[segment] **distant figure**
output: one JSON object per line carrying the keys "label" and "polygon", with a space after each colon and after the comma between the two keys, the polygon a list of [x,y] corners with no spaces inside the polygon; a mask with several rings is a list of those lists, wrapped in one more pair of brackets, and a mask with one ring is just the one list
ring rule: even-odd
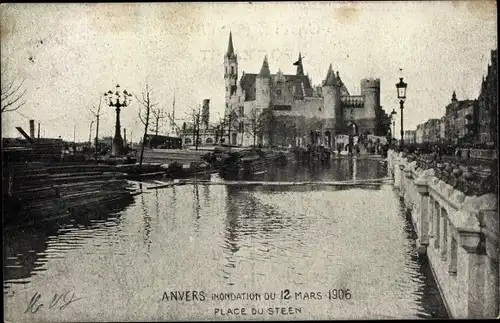
{"label": "distant figure", "polygon": [[355,145],[356,153],[357,156],[361,155],[360,154],[360,150],[359,145]]}
{"label": "distant figure", "polygon": [[70,154],[69,148],[68,145],[65,145],[61,152],[61,162],[65,161],[66,159],[67,161],[67,156],[71,155]]}

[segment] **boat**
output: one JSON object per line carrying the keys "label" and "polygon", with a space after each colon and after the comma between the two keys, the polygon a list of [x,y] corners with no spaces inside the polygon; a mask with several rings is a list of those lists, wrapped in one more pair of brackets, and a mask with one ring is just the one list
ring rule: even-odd
{"label": "boat", "polygon": [[266,173],[269,161],[266,157],[266,153],[259,149],[246,149],[239,151],[230,153],[228,157],[225,158],[220,169],[220,175],[222,179],[246,178]]}

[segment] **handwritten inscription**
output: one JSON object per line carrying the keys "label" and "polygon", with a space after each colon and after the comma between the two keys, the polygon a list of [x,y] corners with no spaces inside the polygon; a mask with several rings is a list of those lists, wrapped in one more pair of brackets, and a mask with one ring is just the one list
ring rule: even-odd
{"label": "handwritten inscription", "polygon": [[34,314],[38,312],[39,310],[43,308],[63,310],[73,303],[83,298],[77,298],[74,292],[69,291],[60,294],[58,293],[54,293],[51,298],[48,298],[48,303],[43,301],[41,293],[35,292],[28,305],[24,313],[29,313]]}

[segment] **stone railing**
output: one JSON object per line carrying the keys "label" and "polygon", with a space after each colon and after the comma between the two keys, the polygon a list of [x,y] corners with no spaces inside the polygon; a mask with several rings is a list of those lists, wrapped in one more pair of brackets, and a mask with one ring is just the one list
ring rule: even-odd
{"label": "stone railing", "polygon": [[[469,149],[470,157],[471,158],[483,159],[488,160],[486,159],[498,158],[496,151],[497,150],[491,149],[476,149],[472,148],[474,149]],[[467,149],[461,149],[461,155],[466,157]]]}
{"label": "stone railing", "polygon": [[[464,175],[459,172],[460,167],[445,169],[437,165],[425,165],[394,151],[388,151],[388,170],[394,177],[394,186],[398,188],[400,197],[404,200],[407,211],[411,213],[411,217],[417,236],[417,250],[419,255],[428,259],[450,315],[455,318],[493,318],[499,315],[500,291],[499,244],[499,219],[496,193],[481,192],[476,195],[470,186],[460,186],[455,182]],[[449,179],[449,172],[454,177]],[[464,193],[463,188],[469,190]],[[450,185],[452,179],[456,180]]]}

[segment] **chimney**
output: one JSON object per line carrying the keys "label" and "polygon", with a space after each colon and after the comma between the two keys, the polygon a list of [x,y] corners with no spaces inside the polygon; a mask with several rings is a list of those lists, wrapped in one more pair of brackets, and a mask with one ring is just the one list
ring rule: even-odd
{"label": "chimney", "polygon": [[30,136],[33,139],[35,139],[35,125],[34,120],[29,120]]}
{"label": "chimney", "polygon": [[125,127],[124,129],[124,143],[125,147],[127,144],[126,129]]}

